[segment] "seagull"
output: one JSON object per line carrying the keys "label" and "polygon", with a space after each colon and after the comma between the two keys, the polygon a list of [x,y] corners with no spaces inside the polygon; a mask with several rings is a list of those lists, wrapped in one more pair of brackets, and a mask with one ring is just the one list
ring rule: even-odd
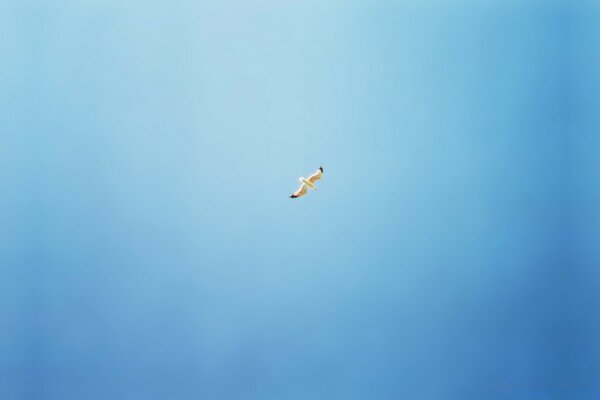
{"label": "seagull", "polygon": [[299,180],[301,184],[300,188],[289,197],[292,198],[297,198],[302,196],[307,193],[307,188],[311,188],[313,190],[317,190],[314,184],[317,180],[321,179],[323,172],[323,168],[319,166],[319,169],[307,179],[303,177],[300,177]]}

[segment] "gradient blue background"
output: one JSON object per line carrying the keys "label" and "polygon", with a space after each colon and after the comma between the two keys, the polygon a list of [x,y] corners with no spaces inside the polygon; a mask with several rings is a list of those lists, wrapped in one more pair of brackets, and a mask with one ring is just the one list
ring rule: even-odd
{"label": "gradient blue background", "polygon": [[[600,398],[600,293],[600,112],[600,6],[584,1],[449,0],[371,1],[134,1],[27,0],[0,2],[0,399],[248,399],[446,399],[584,400]],[[319,191],[297,201],[287,199],[301,175],[308,175],[321,164],[326,172]]]}

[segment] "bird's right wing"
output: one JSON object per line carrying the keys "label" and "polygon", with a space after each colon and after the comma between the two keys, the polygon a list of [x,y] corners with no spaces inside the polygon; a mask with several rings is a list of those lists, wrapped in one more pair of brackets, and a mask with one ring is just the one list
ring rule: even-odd
{"label": "bird's right wing", "polygon": [[323,173],[323,169],[322,167],[318,167],[320,168],[313,174],[307,180],[314,184],[317,180],[321,179]]}
{"label": "bird's right wing", "polygon": [[299,189],[290,196],[290,198],[297,198],[302,196],[306,194],[307,190],[307,188],[306,184],[302,183]]}

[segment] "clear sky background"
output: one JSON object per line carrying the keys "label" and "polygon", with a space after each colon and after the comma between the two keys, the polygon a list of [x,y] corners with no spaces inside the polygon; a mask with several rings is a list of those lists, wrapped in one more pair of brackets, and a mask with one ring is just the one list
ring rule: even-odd
{"label": "clear sky background", "polygon": [[[215,1],[27,0],[0,2],[0,393],[2,400],[137,399],[280,400],[305,399],[584,400],[600,398],[600,294],[600,136],[600,7],[589,2],[487,0],[333,1]],[[295,201],[288,198],[300,176],[312,173],[321,164],[326,172],[317,192]]]}

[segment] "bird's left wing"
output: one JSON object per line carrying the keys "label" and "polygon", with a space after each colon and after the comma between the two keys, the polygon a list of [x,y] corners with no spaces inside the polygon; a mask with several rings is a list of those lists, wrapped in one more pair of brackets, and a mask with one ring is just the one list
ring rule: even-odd
{"label": "bird's left wing", "polygon": [[323,173],[323,169],[321,166],[317,171],[308,178],[308,182],[309,181],[312,183],[316,182],[317,180],[321,179]]}
{"label": "bird's left wing", "polygon": [[306,194],[307,190],[307,186],[305,184],[301,184],[300,188],[289,197],[292,198],[297,198],[302,196]]}

